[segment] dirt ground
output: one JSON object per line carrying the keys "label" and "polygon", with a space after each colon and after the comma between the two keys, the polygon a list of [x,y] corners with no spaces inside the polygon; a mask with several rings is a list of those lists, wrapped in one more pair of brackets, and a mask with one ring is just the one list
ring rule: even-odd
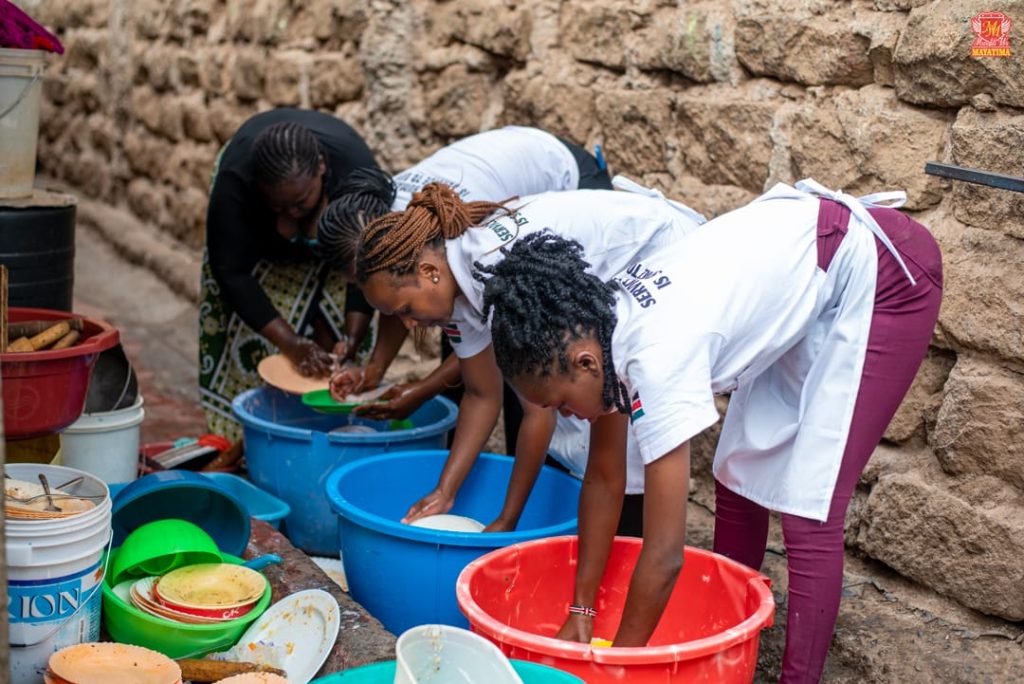
{"label": "dirt ground", "polygon": [[[824,681],[838,684],[906,682],[937,682],[961,684],[1008,684],[1021,681],[1024,671],[1024,626],[984,616],[910,582],[877,562],[866,561],[848,555],[843,602]],[[78,230],[74,310],[106,319],[121,329],[125,347],[137,368],[147,413],[142,430],[143,443],[198,434],[205,430],[196,387],[197,340],[195,306],[175,294],[147,269],[128,263],[93,230],[80,224]],[[771,579],[778,607],[774,627],[763,632],[757,682],[772,682],[778,679],[784,641],[786,575],[784,550],[778,526],[774,524],[764,571]],[[689,544],[710,548],[714,523],[706,486],[699,486],[690,506]],[[434,362],[407,353],[392,371],[396,380],[431,366]],[[501,451],[500,437],[490,443],[488,448]]]}

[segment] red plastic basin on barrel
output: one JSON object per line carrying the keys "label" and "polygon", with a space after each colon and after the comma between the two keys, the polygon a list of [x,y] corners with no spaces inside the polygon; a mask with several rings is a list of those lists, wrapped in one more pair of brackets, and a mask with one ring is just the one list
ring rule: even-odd
{"label": "red plastic basin on barrel", "polygon": [[[552,666],[578,676],[590,684],[612,683],[683,683],[748,684],[754,679],[760,631],[772,625],[775,607],[768,578],[747,567],[709,551],[686,547],[684,566],[659,625],[645,648],[598,648],[553,638],[565,619],[572,597],[578,553],[578,538],[566,536],[521,543],[491,552],[468,565],[457,580],[458,605],[469,621],[472,630],[494,641],[508,657]],[[629,584],[642,544],[640,539],[620,537],[615,539],[596,602],[595,637],[612,639],[618,627]]]}
{"label": "red plastic basin on barrel", "polygon": [[[78,419],[84,407],[91,370],[100,352],[113,347],[119,340],[119,332],[109,324],[99,320],[78,316],[83,322],[82,336],[77,344],[62,350],[0,354],[4,421],[3,428],[6,439],[23,439],[47,435],[63,429]],[[64,320],[77,315],[48,309],[10,308],[8,321],[15,322],[33,320]]]}

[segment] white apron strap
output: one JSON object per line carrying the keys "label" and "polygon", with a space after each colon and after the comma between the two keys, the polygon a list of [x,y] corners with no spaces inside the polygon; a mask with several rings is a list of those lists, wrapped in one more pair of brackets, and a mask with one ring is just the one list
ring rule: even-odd
{"label": "white apron strap", "polygon": [[615,175],[612,180],[613,187],[619,190],[662,200],[678,211],[684,214],[698,225],[707,224],[707,219],[700,213],[680,202],[666,198],[662,192],[656,189],[644,186],[626,177],[619,175]]}
{"label": "white apron strap", "polygon": [[897,208],[903,206],[906,200],[906,193],[902,191],[894,191],[875,193],[858,198],[840,191],[831,191],[813,179],[808,178],[800,181],[795,185],[796,189],[821,197],[827,198],[843,204],[876,236],[898,263],[911,284],[916,286],[916,282],[898,251],[874,218],[867,210],[868,207],[876,207]]}

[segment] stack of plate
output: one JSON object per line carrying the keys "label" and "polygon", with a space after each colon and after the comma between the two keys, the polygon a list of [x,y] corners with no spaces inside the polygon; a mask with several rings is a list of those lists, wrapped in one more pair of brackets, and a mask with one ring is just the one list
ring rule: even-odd
{"label": "stack of plate", "polygon": [[45,684],[182,684],[182,672],[175,661],[159,653],[141,647],[115,643],[87,643],[68,647],[56,652],[50,657],[44,677]]}
{"label": "stack of plate", "polygon": [[[51,491],[53,505],[58,511],[46,511],[50,501],[46,496],[42,486],[36,483],[7,478],[4,481],[4,512],[6,517],[17,520],[45,520],[66,518],[77,515],[94,508],[96,504],[91,500],[74,497],[57,488]],[[23,503],[26,499],[30,503]]]}
{"label": "stack of plate", "polygon": [[175,570],[161,577],[149,577],[122,582],[114,587],[114,593],[127,603],[148,614],[171,621],[188,624],[215,624],[243,617],[253,609],[266,590],[266,580],[260,573],[245,567],[223,563],[210,563],[189,566]]}

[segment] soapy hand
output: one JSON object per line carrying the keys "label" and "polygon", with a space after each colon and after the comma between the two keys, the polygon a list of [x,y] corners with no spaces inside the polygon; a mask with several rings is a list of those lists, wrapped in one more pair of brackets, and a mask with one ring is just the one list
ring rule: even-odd
{"label": "soapy hand", "polygon": [[453,506],[454,502],[453,498],[447,496],[439,490],[436,489],[417,502],[409,509],[406,516],[400,521],[405,524],[409,524],[423,517],[430,515],[435,515],[447,513]]}
{"label": "soapy hand", "polygon": [[356,349],[353,345],[349,336],[342,334],[332,349],[332,354],[338,359],[339,365],[347,361],[355,355]]}
{"label": "soapy hand", "polygon": [[330,380],[330,395],[335,401],[344,402],[346,397],[374,389],[379,386],[382,375],[375,366],[368,365],[366,366],[351,366],[342,368],[334,372]]}
{"label": "soapy hand", "polygon": [[555,638],[589,644],[593,635],[593,618],[586,616],[571,613],[557,634]]}
{"label": "soapy hand", "polygon": [[287,357],[303,376],[317,378],[329,376],[335,364],[335,359],[311,340],[301,337],[292,347],[284,352]]}
{"label": "soapy hand", "polygon": [[376,420],[400,420],[406,418],[417,410],[428,397],[423,396],[418,383],[411,383],[392,387],[379,398],[377,402],[358,407],[353,412],[360,417]]}

